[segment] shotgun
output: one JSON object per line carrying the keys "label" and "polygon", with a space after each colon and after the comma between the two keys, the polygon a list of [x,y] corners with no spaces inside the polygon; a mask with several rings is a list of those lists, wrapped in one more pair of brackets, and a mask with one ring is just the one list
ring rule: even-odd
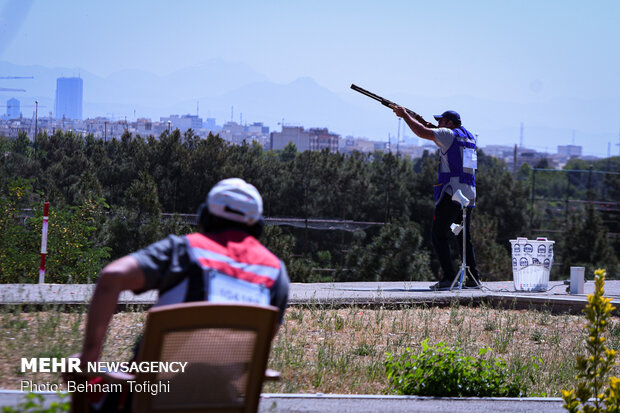
{"label": "shotgun", "polygon": [[[385,106],[392,108],[394,106],[400,106],[393,102],[373,93],[362,88],[352,83],[350,88],[356,91],[373,99],[378,101]],[[408,114],[425,126],[429,128],[436,128],[437,126],[432,124],[428,122],[415,112],[409,109],[405,108]]]}

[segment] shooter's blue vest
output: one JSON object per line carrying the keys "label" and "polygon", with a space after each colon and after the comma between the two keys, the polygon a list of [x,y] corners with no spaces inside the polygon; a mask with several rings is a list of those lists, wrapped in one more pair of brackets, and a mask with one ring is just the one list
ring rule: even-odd
{"label": "shooter's blue vest", "polygon": [[[468,148],[476,150],[476,138],[462,126],[452,130],[455,138],[452,144],[445,153],[440,150],[440,157],[446,159],[449,168],[449,172],[441,172],[442,159],[440,159],[438,170],[438,181],[434,188],[434,196],[435,204],[439,202],[444,192],[447,185],[451,184],[453,193],[460,189],[469,198],[467,194],[472,192],[475,198],[475,169],[463,168],[463,149]],[[454,180],[451,178],[459,178]]]}

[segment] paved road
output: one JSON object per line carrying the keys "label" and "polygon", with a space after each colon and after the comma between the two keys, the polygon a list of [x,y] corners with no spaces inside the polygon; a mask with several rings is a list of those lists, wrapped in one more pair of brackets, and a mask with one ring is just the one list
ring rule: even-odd
{"label": "paved road", "polygon": [[405,396],[372,396],[324,395],[304,395],[264,394],[259,406],[259,413],[372,413],[376,412],[407,413],[413,412],[420,413],[466,413],[479,412],[498,413],[509,412],[554,413],[565,412],[562,406],[563,400],[554,398],[440,398]]}
{"label": "paved road", "polygon": [[[259,407],[259,413],[373,413],[377,412],[406,413],[414,412],[425,413],[470,413],[474,412],[487,413],[524,412],[533,413],[555,413],[566,412],[562,407],[563,401],[558,398],[439,398],[408,396],[343,395],[331,394],[318,394],[314,395],[302,394],[272,394],[268,393],[262,395]],[[0,407],[7,406],[15,407],[24,397],[23,393],[16,391],[0,391]],[[43,393],[47,405],[60,399],[55,393]]]}

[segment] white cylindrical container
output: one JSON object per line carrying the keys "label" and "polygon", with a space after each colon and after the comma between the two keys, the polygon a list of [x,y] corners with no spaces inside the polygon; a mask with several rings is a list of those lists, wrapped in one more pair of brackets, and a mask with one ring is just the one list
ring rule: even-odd
{"label": "white cylindrical container", "polygon": [[585,267],[570,267],[570,294],[584,294],[584,281]]}
{"label": "white cylindrical container", "polygon": [[514,285],[516,291],[546,291],[549,279],[549,273],[553,263],[553,247],[554,241],[541,237],[534,240],[530,240],[524,237],[520,237],[515,240],[510,240],[511,245],[513,274]]}

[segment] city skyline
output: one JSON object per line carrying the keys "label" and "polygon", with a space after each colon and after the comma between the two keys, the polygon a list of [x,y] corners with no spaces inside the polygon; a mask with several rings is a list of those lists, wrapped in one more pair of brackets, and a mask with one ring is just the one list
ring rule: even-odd
{"label": "city skyline", "polygon": [[[38,132],[52,133],[59,129],[76,133],[81,136],[91,135],[97,139],[118,139],[123,133],[128,132],[144,137],[155,136],[178,129],[184,135],[190,128],[195,135],[205,139],[211,133],[219,135],[224,141],[234,145],[241,145],[245,143],[258,143],[266,149],[281,150],[289,143],[293,143],[299,151],[328,149],[349,154],[356,150],[362,152],[386,151],[414,158],[422,156],[425,151],[432,150],[436,145],[415,136],[401,136],[401,139],[376,140],[366,137],[342,136],[326,128],[306,127],[302,125],[293,125],[279,124],[280,130],[272,130],[262,122],[240,123],[230,120],[216,124],[216,118],[204,119],[197,115],[187,114],[183,115],[173,114],[156,119],[144,118],[114,120],[104,117],[87,118],[82,120],[55,116],[50,115],[38,117],[40,127]],[[583,153],[583,146],[568,144],[546,149],[542,152],[523,145],[510,146],[497,144],[483,146],[478,145],[486,154],[505,160],[510,165],[516,150],[520,157],[525,154],[524,161],[532,163],[545,158],[554,165],[563,166],[557,162],[564,162],[572,158],[587,159],[599,159]],[[0,116],[0,134],[16,137],[20,132],[32,137],[35,132],[35,118],[25,118],[21,114],[14,114],[21,103],[12,97],[12,106],[6,106],[14,112],[12,116]]]}
{"label": "city skyline", "polygon": [[[256,108],[240,104],[236,112],[245,112],[249,122],[265,121],[274,129],[279,119],[312,127],[327,127],[342,135],[369,136],[384,139],[397,134],[397,119],[385,108],[374,106],[347,88],[353,82],[430,116],[446,108],[457,108],[474,131],[479,131],[482,144],[519,144],[521,123],[525,125],[526,143],[539,149],[574,143],[584,147],[584,153],[603,157],[618,154],[620,131],[620,57],[614,52],[620,31],[613,18],[620,12],[620,2],[602,1],[593,5],[574,1],[547,1],[537,4],[519,1],[442,2],[441,9],[428,2],[389,1],[385,2],[235,2],[186,1],[83,2],[63,0],[54,2],[0,0],[0,60],[22,66],[34,65],[65,68],[56,76],[83,76],[86,72],[110,80],[131,72],[170,80],[170,74],[215,61],[244,65],[247,69],[247,84],[232,84],[224,91],[209,83],[193,96],[174,84],[164,85],[181,91],[168,99],[186,109],[157,115],[194,113],[199,100],[201,115],[225,119],[231,110],[227,100],[214,98],[263,81],[284,88],[306,77],[339,98],[330,112],[343,108],[341,120],[315,114],[310,122],[297,113],[274,113],[270,119],[261,119]],[[84,83],[84,106],[97,107],[86,79]],[[116,102],[130,118],[132,101]],[[0,80],[2,88],[16,84]],[[1,94],[2,103],[12,96]],[[148,96],[149,90],[133,97]],[[219,107],[210,107],[210,102],[218,102]],[[227,86],[223,76],[218,83]],[[274,111],[285,111],[274,105]]]}

